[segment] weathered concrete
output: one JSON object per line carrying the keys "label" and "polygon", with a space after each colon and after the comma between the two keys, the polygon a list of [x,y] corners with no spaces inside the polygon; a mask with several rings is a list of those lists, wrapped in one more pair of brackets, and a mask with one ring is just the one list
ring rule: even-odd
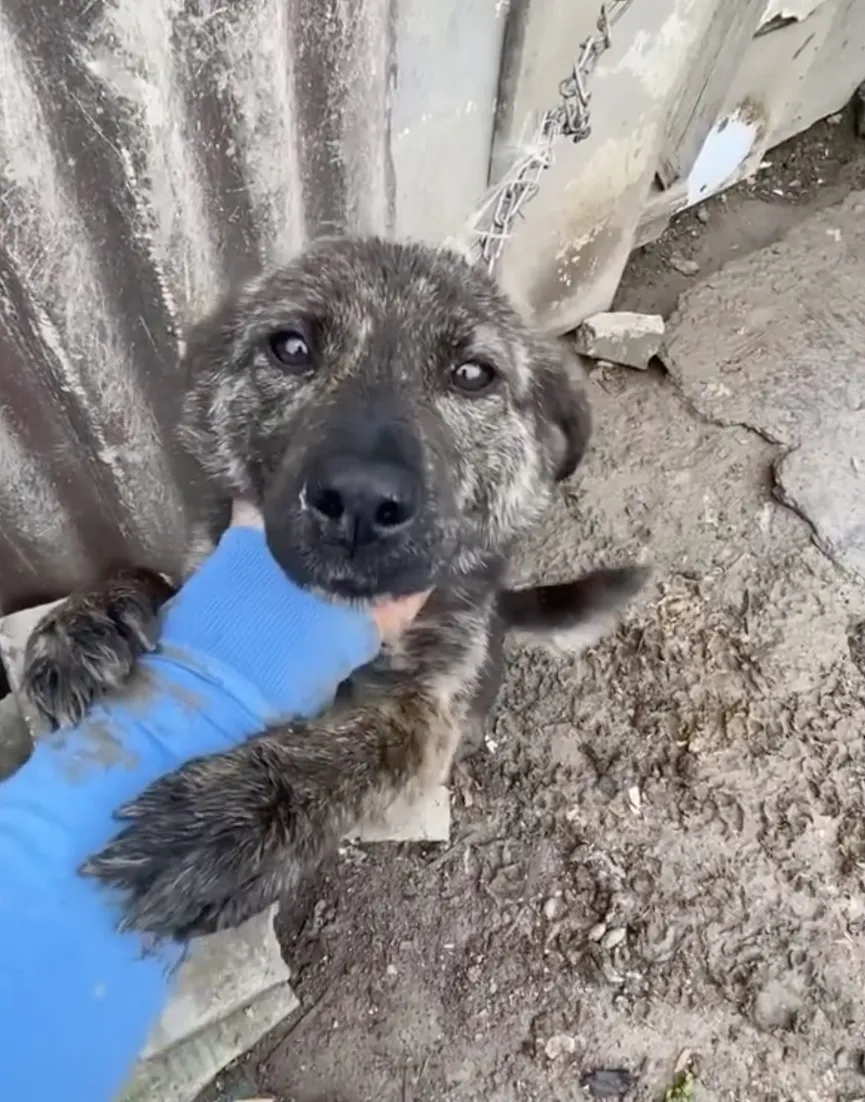
{"label": "weathered concrete", "polygon": [[650,360],[659,353],[665,329],[663,318],[659,315],[638,314],[624,311],[612,313],[600,313],[587,318],[574,335],[577,351],[594,359],[643,369],[647,368]]}
{"label": "weathered concrete", "polygon": [[[564,333],[592,314],[608,309],[629,254],[662,147],[671,100],[693,60],[715,8],[714,0],[652,0],[632,5],[612,29],[612,47],[601,59],[591,81],[592,134],[578,145],[564,138],[556,144],[553,165],[544,173],[537,196],[525,208],[525,216],[503,252],[500,274],[505,287],[528,300],[549,327]],[[513,36],[513,53],[504,52],[503,81],[509,96],[500,111],[493,150],[493,179],[498,180],[530,136],[529,122],[560,102],[559,84],[571,71],[579,43],[596,28],[597,4],[573,4],[566,0],[546,0],[528,5],[513,18],[523,24]],[[628,122],[624,124],[623,105],[628,103]]]}
{"label": "weathered concrete", "polygon": [[[830,557],[865,581],[865,413],[857,412],[839,418],[833,432],[809,438],[786,454],[775,466],[776,496],[806,519],[813,528],[815,541]],[[865,340],[865,326],[861,334]]]}
{"label": "weathered concrete", "polygon": [[243,1053],[265,1033],[300,1005],[289,985],[289,971],[284,962],[273,929],[274,907],[237,930],[218,933],[196,943],[179,979],[177,992],[151,1036],[122,1102],[188,1102],[225,1065]]}
{"label": "weathered concrete", "polygon": [[844,567],[865,578],[865,295],[865,193],[854,193],[841,204],[808,218],[780,243],[735,262],[682,297],[677,315],[671,321],[664,357],[671,374],[700,413],[721,425],[745,425],[788,450],[775,466],[778,497],[808,520],[822,549]]}

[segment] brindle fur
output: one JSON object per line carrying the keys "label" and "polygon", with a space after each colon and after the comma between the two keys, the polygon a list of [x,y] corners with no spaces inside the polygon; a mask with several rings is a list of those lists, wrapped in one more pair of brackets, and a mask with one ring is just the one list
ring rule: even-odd
{"label": "brindle fur", "polygon": [[[503,637],[510,627],[533,633],[608,622],[641,586],[644,574],[637,568],[598,572],[564,585],[502,592],[503,580],[515,541],[535,523],[552,498],[554,484],[576,470],[591,429],[587,404],[560,347],[527,324],[486,275],[451,253],[369,239],[328,239],[228,299],[191,334],[185,355],[187,386],[181,434],[202,465],[224,516],[231,499],[249,500],[262,511],[270,550],[291,577],[318,592],[359,602],[434,587],[434,593],[408,632],[343,686],[333,707],[319,721],[281,723],[229,752],[193,761],[153,784],[120,813],[121,833],[86,865],[85,872],[122,891],[124,925],[160,937],[186,937],[237,924],[292,890],[348,832],[383,815],[397,794],[418,794],[445,781],[463,731],[478,731],[499,687]],[[158,604],[170,590],[146,573],[126,574],[66,603],[40,626],[29,645],[25,684],[36,705],[53,724],[76,721],[91,700],[119,684],[155,636]],[[314,458],[347,448],[361,459],[386,445],[422,487],[422,503],[405,536],[351,551],[332,543],[305,501],[305,471]],[[283,371],[266,349],[272,333],[299,324],[314,335],[314,370],[299,374]],[[470,397],[451,388],[448,373],[463,361],[494,364],[500,381],[487,392]]]}

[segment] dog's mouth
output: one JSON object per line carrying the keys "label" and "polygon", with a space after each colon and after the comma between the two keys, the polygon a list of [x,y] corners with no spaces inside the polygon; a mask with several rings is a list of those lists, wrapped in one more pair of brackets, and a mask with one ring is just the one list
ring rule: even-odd
{"label": "dog's mouth", "polygon": [[323,540],[299,516],[289,525],[265,523],[265,533],[271,554],[290,579],[301,587],[336,599],[360,603],[367,603],[391,597],[403,597],[432,588],[440,575],[446,555],[440,540],[432,538],[402,540],[392,546],[384,545],[357,549]]}

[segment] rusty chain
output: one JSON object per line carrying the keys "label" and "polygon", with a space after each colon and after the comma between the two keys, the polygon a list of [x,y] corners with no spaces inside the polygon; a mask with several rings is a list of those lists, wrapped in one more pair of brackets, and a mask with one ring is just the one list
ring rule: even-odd
{"label": "rusty chain", "polygon": [[610,29],[630,7],[633,0],[609,0],[601,5],[596,31],[582,42],[570,75],[559,84],[560,103],[543,114],[529,147],[515,162],[485,203],[486,210],[492,208],[487,227],[478,235],[475,245],[480,260],[492,274],[515,222],[521,215],[523,207],[534,197],[539,189],[540,178],[553,161],[555,143],[561,138],[569,138],[575,143],[585,140],[591,132],[590,117],[591,94],[587,86],[600,57],[611,45]]}

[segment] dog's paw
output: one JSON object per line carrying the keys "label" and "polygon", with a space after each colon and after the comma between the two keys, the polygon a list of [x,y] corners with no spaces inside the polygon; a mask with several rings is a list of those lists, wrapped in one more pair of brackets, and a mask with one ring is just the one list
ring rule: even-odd
{"label": "dog's paw", "polygon": [[295,883],[292,843],[297,840],[295,794],[288,784],[267,768],[252,742],[227,753],[194,760],[148,787],[142,795],[116,813],[124,825],[114,840],[82,866],[82,873],[121,893],[121,930],[138,930],[157,939],[185,939],[239,924],[277,900],[284,889]]}
{"label": "dog's paw", "polygon": [[158,575],[148,571],[131,569],[116,574],[92,592],[73,595],[46,615],[37,625],[27,642],[21,688],[38,713],[54,728],[79,723],[91,703],[121,686],[129,677],[140,655],[153,649],[158,623],[158,608],[175,592],[170,584]]}

